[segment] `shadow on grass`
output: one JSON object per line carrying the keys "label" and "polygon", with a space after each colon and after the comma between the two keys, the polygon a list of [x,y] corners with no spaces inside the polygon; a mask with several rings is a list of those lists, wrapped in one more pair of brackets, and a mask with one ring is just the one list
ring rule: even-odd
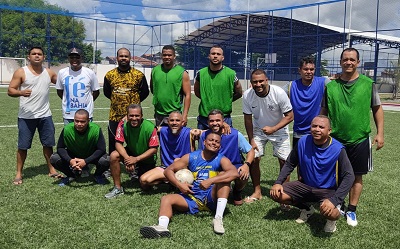
{"label": "shadow on grass", "polygon": [[28,179],[33,178],[39,175],[46,175],[46,177],[49,173],[48,167],[47,164],[40,164],[42,165],[34,166],[30,166],[24,165],[23,172],[23,177],[24,179]]}

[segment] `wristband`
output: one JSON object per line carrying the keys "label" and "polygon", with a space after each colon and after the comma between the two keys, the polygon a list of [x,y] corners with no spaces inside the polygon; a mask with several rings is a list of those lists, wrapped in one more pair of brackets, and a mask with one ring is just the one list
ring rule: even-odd
{"label": "wristband", "polygon": [[248,165],[249,169],[251,167],[251,163],[246,161],[247,162],[243,162]]}

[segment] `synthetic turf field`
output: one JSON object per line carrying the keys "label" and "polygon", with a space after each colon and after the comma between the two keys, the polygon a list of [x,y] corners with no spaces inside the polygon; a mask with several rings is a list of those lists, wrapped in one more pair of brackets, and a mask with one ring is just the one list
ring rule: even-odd
{"label": "synthetic turf field", "polygon": [[[331,235],[323,232],[325,220],[316,212],[306,224],[298,224],[293,221],[300,213],[294,208],[285,214],[281,212],[278,205],[268,198],[268,192],[278,173],[278,164],[276,159],[271,157],[271,146],[267,147],[266,157],[262,158],[262,185],[264,198],[258,202],[234,208],[230,200],[223,220],[226,232],[223,236],[214,235],[211,225],[212,214],[205,212],[195,216],[179,214],[174,216],[169,228],[173,235],[170,239],[150,240],[140,238],[139,229],[142,225],[156,224],[160,197],[170,191],[166,184],[156,188],[151,193],[142,193],[137,184],[131,183],[125,173],[121,174],[126,194],[113,200],[107,200],[103,197],[112,187],[112,182],[104,186],[94,185],[92,177],[79,180],[66,187],[58,187],[57,182],[48,177],[40,144],[36,135],[24,167],[24,184],[15,187],[11,183],[15,175],[16,155],[18,98],[7,97],[6,88],[0,88],[0,149],[2,157],[0,179],[0,248],[201,248],[398,248],[400,244],[399,213],[400,198],[399,175],[400,177],[398,126],[400,122],[400,112],[385,111],[385,145],[383,149],[373,154],[375,171],[364,178],[365,188],[357,211],[359,224],[356,228],[349,227],[344,219],[340,219],[337,224],[338,231]],[[100,124],[106,135],[109,101],[101,94],[95,105],[94,121]],[[52,88],[51,93],[51,106],[56,127],[56,140],[62,128],[61,101]],[[245,134],[241,109],[241,99],[234,103],[233,124]],[[143,103],[145,118],[152,118],[151,96]],[[198,99],[192,94],[191,118],[197,114]],[[250,182],[243,195],[251,195],[252,187]],[[189,120],[189,127],[195,127],[196,122],[194,117]]]}

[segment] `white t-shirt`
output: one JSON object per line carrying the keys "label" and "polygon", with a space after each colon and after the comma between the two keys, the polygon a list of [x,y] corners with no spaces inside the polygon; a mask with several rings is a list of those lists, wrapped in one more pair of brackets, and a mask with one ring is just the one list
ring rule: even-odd
{"label": "white t-shirt", "polygon": [[19,98],[20,106],[18,116],[19,118],[28,119],[34,119],[47,117],[51,115],[49,100],[49,88],[51,83],[51,79],[48,72],[44,67],[41,75],[34,75],[26,65],[23,68],[25,75],[25,81],[20,85],[20,90],[31,89],[32,91],[29,97],[20,96]]}
{"label": "white t-shirt", "polygon": [[[278,86],[273,85],[269,85],[270,87],[269,93],[264,97],[258,97],[252,87],[245,91],[243,97],[243,113],[246,114],[252,115],[253,119],[253,130],[260,129],[266,126],[274,126],[280,122],[284,116],[284,114],[292,110],[292,106],[288,97],[284,90]],[[274,133],[277,135],[281,133],[288,133],[288,125]]]}
{"label": "white t-shirt", "polygon": [[79,109],[86,109],[89,113],[89,117],[92,118],[93,116],[93,108],[94,110],[93,97],[92,92],[100,89],[100,87],[96,76],[94,72],[86,67],[82,67],[79,71],[74,71],[68,67],[60,70],[57,77],[56,89],[63,90],[63,97],[62,101],[63,117],[65,119],[73,119],[75,112]]}

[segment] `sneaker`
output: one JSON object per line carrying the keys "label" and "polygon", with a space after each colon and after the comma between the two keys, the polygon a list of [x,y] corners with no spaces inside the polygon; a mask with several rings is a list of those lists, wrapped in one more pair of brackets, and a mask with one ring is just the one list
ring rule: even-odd
{"label": "sneaker", "polygon": [[283,212],[287,212],[291,210],[291,206],[286,204],[280,204],[280,210]]}
{"label": "sneaker", "polygon": [[102,175],[96,175],[95,174],[94,179],[97,184],[104,185],[107,183],[106,178]]}
{"label": "sneaker", "polygon": [[171,234],[169,230],[163,226],[157,225],[153,225],[155,226],[146,226],[141,228],[140,231],[141,235],[145,238],[155,239],[156,238],[167,237],[171,237]]}
{"label": "sneaker", "polygon": [[62,178],[60,183],[58,185],[62,187],[68,185],[73,181],[76,179],[72,177],[64,177],[66,178]]}
{"label": "sneaker", "polygon": [[118,188],[114,186],[114,188],[110,191],[112,192],[110,192],[105,195],[105,198],[110,199],[111,199],[120,195],[123,195],[124,193],[122,186],[119,190]]}
{"label": "sneaker", "polygon": [[300,224],[303,223],[305,223],[308,219],[315,211],[314,207],[312,206],[310,206],[310,210],[302,209],[301,210],[300,216],[295,221]]}
{"label": "sneaker", "polygon": [[213,219],[213,228],[215,233],[220,234],[224,234],[225,230],[223,226],[223,224],[222,217],[218,217]]}
{"label": "sneaker", "polygon": [[133,181],[137,180],[139,179],[137,167],[136,169],[135,167],[134,171],[130,172],[129,174],[129,178]]}
{"label": "sneaker", "polygon": [[107,179],[112,177],[110,169],[106,170],[103,174],[104,177],[107,178]]}
{"label": "sneaker", "polygon": [[328,233],[332,233],[336,231],[336,221],[331,220],[327,220],[325,225],[324,227],[324,231]]}
{"label": "sneaker", "polygon": [[354,227],[357,226],[358,222],[357,221],[356,213],[351,211],[350,211],[346,212],[346,214],[347,224]]}

